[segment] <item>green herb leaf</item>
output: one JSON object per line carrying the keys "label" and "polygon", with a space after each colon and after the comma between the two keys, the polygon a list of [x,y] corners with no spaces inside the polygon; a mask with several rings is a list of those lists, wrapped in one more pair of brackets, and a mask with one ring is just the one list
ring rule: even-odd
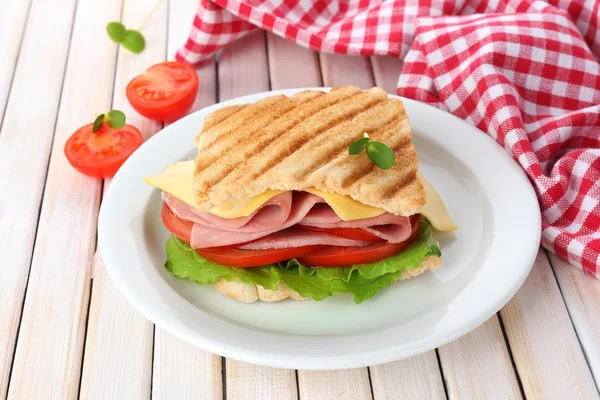
{"label": "green herb leaf", "polygon": [[122,111],[116,110],[112,110],[107,113],[107,115],[106,122],[113,128],[117,128],[115,129],[122,128],[125,124],[126,120],[126,116],[125,115]]}
{"label": "green herb leaf", "polygon": [[145,47],[145,41],[144,37],[140,32],[133,30],[127,30],[124,35],[124,37],[121,43],[124,47],[134,53],[139,53],[143,51]]}
{"label": "green herb leaf", "polygon": [[366,150],[367,154],[374,164],[383,169],[387,169],[391,168],[394,164],[395,160],[395,156],[392,150],[388,146],[383,143],[371,141],[366,144]]}
{"label": "green herb leaf", "polygon": [[92,132],[95,133],[96,133],[99,131],[103,124],[105,120],[105,116],[104,114],[100,114],[95,120],[93,124]]}
{"label": "green herb leaf", "polygon": [[363,150],[369,140],[368,136],[363,138],[359,139],[354,142],[350,145],[348,149],[348,153],[351,155],[356,155],[363,151]]}
{"label": "green herb leaf", "polygon": [[106,30],[109,36],[113,41],[117,43],[121,43],[125,38],[126,30],[126,28],[122,23],[118,22],[112,22],[107,25]]}

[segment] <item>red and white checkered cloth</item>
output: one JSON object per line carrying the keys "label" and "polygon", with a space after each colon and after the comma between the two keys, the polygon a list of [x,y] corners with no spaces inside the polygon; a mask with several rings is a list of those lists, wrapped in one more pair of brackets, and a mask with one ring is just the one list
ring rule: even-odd
{"label": "red and white checkered cloth", "polygon": [[600,0],[555,0],[547,1],[507,0],[362,0],[353,2],[272,0],[201,0],[189,39],[177,55],[178,60],[197,64],[209,58],[220,48],[259,27],[318,51],[368,55],[385,55],[405,58],[398,85],[398,94],[432,104],[465,119],[493,137],[512,154],[529,176],[538,195],[542,212],[543,246],[590,274],[600,278],[600,65],[595,57],[600,57]]}

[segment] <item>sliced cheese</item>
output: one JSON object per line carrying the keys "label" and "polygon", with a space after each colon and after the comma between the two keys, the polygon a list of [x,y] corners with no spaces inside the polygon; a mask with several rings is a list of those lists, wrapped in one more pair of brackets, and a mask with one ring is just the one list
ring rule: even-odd
{"label": "sliced cheese", "polygon": [[325,201],[343,221],[349,221],[359,219],[374,217],[384,214],[386,211],[382,209],[362,204],[348,196],[318,190],[314,188],[306,188],[305,191],[316,195],[324,199]]}
{"label": "sliced cheese", "polygon": [[[194,160],[175,163],[169,166],[159,175],[145,178],[145,182],[149,185],[160,189],[168,193],[187,204],[195,206],[193,187]],[[210,209],[209,212],[220,217],[230,219],[247,216],[251,214],[263,204],[273,197],[281,193],[281,191],[270,190],[248,200],[241,202],[237,202],[231,201]]]}
{"label": "sliced cheese", "polygon": [[145,178],[144,181],[149,185],[168,193],[187,204],[191,205],[195,205],[195,197],[192,183],[195,164],[194,161],[185,161],[169,165],[161,174],[154,176]]}
{"label": "sliced cheese", "polygon": [[[186,161],[169,165],[160,175],[144,178],[147,184],[160,189],[190,205],[195,205],[192,179],[193,181],[194,161]],[[304,190],[323,198],[326,202],[342,220],[346,221],[374,217],[384,214],[385,210],[363,204],[347,196],[326,192],[313,188],[309,188]],[[457,228],[448,213],[446,207],[441,198],[429,181],[419,174],[426,193],[426,204],[420,208],[420,213],[428,219],[434,228],[441,231],[453,231]],[[209,212],[220,217],[230,219],[248,216],[273,197],[284,192],[277,190],[270,190],[245,201],[231,201],[210,209]]]}
{"label": "sliced cheese", "polygon": [[268,190],[261,194],[250,199],[238,202],[234,201],[230,201],[218,206],[211,208],[208,212],[223,218],[230,219],[248,216],[269,200],[274,197],[284,192],[285,191],[273,190]]}
{"label": "sliced cheese", "polygon": [[457,228],[447,211],[445,204],[431,183],[428,181],[419,173],[418,175],[426,192],[426,204],[421,207],[420,214],[426,217],[435,229],[442,231],[455,231]]}

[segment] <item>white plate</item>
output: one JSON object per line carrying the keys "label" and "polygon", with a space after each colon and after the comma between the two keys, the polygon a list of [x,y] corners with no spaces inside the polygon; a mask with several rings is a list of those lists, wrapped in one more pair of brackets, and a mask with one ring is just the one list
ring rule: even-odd
{"label": "white plate", "polygon": [[441,243],[443,258],[442,268],[393,285],[360,305],[355,305],[350,295],[338,295],[320,302],[315,301],[243,304],[221,295],[210,285],[199,286],[192,282],[172,277],[165,268],[165,242],[169,235],[163,226],[160,216],[161,200],[159,191],[146,185],[143,180],[145,176],[158,174],[170,163],[193,158],[195,151],[193,139],[200,130],[205,116],[216,109],[234,104],[254,102],[274,94],[293,95],[302,88],[250,95],[203,109],[169,126],[149,140],[126,161],[112,182],[101,207],[99,222],[99,244],[108,272],[127,299],[150,320],[176,336],[211,352],[247,362],[285,368],[314,369],[338,369],[364,366],[393,361],[433,349],[470,331],[492,316],[514,295],[525,279],[534,261],[540,241],[540,212],[534,192],[525,175],[504,149],[479,130],[452,115],[413,100],[402,99],[409,117],[422,172],[439,191],[459,229],[455,234],[434,233]]}

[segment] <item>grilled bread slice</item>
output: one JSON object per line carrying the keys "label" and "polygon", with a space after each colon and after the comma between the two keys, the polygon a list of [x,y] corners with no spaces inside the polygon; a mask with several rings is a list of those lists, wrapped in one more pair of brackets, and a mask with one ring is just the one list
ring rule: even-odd
{"label": "grilled bread slice", "polygon": [[[294,300],[305,300],[306,298],[302,297],[295,291],[291,289],[281,282],[278,284],[278,290],[274,291],[264,289],[262,286],[246,284],[240,281],[231,282],[221,279],[212,284],[221,294],[241,302],[250,303],[254,302],[258,300],[266,302],[274,302],[290,298]],[[419,275],[430,269],[438,269],[441,265],[441,257],[431,256],[425,258],[419,267],[409,270],[405,270],[401,275],[399,280],[405,280]]]}
{"label": "grilled bread slice", "polygon": [[[210,115],[196,140],[198,151],[194,175],[194,188],[199,209],[207,210],[229,201],[245,200],[269,190],[302,190],[309,187],[348,196],[364,204],[381,208],[393,214],[407,216],[415,214],[425,202],[425,192],[417,174],[418,165],[409,123],[402,101],[389,98],[384,90],[377,88],[364,91],[352,86],[334,88],[330,93],[318,91],[304,91],[290,97],[280,95],[266,98],[254,104],[228,107]],[[348,155],[349,144],[362,137],[367,132],[371,139],[387,144],[395,153],[396,162],[390,170],[382,170],[371,162],[365,152],[355,156]]]}

